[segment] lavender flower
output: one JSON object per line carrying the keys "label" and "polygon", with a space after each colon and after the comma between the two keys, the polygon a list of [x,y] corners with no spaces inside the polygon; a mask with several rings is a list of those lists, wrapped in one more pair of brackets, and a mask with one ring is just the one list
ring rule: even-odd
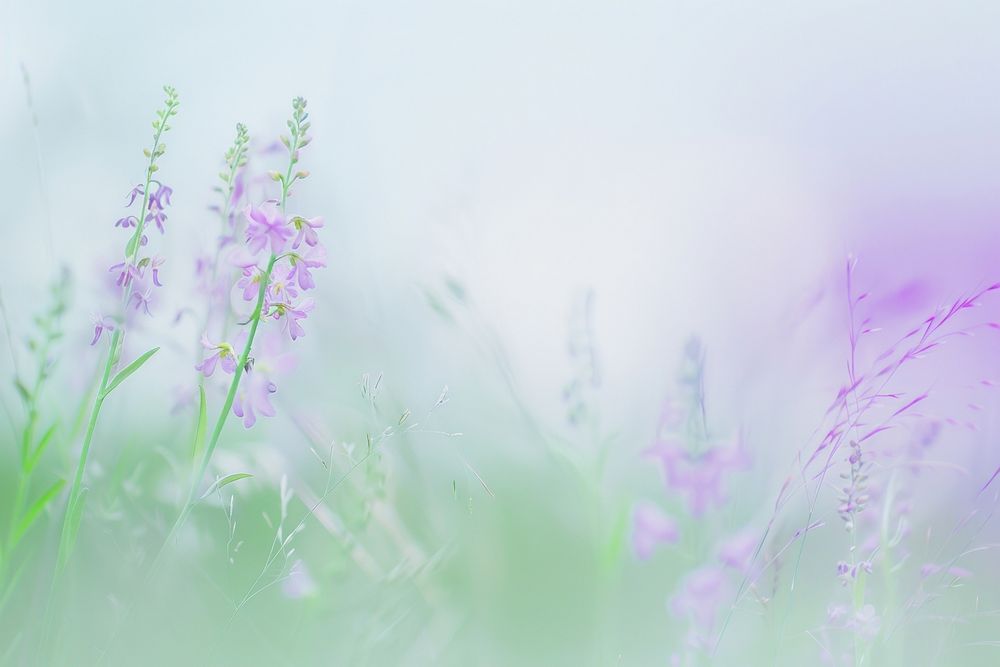
{"label": "lavender flower", "polygon": [[728,593],[725,575],[722,569],[714,566],[705,566],[690,573],[683,581],[678,592],[671,598],[669,605],[671,612],[676,616],[689,619],[691,626],[689,636],[689,644],[694,648],[704,649],[708,647],[714,630],[717,613],[721,606],[727,601]]}
{"label": "lavender flower", "polygon": [[733,446],[722,446],[710,447],[700,452],[692,452],[675,440],[660,439],[645,452],[646,456],[660,462],[667,486],[685,496],[692,516],[701,517],[711,506],[720,507],[726,501],[725,486],[726,477],[731,472],[743,470],[749,467],[749,457],[740,442]]}
{"label": "lavender flower", "polygon": [[100,338],[104,331],[114,332],[116,325],[114,320],[108,317],[100,315],[96,315],[94,318],[94,336],[90,344],[91,346],[95,345]]}
{"label": "lavender flower", "polygon": [[270,395],[276,392],[277,388],[275,384],[260,374],[251,373],[242,382],[233,404],[233,411],[236,416],[242,418],[244,427],[250,429],[256,422],[256,414],[272,417],[276,414],[273,406],[270,401]]}
{"label": "lavender flower", "polygon": [[323,217],[316,217],[307,219],[300,216],[294,216],[291,221],[294,228],[297,232],[295,238],[292,243],[292,248],[297,249],[303,240],[309,246],[317,246],[319,239],[315,230],[324,227]]}
{"label": "lavender flower", "polygon": [[312,243],[313,246],[304,254],[292,253],[289,258],[290,264],[290,270],[287,277],[290,280],[297,277],[299,286],[303,290],[311,289],[315,287],[315,282],[309,269],[326,267],[326,253],[323,247]]}
{"label": "lavender flower", "polygon": [[249,223],[247,230],[247,247],[250,252],[255,255],[269,245],[272,254],[277,255],[283,251],[287,242],[293,235],[293,231],[288,224],[278,206],[278,201],[269,200],[257,207],[250,206],[244,211]]}
{"label": "lavender flower", "polygon": [[633,516],[632,546],[636,557],[641,560],[646,560],[650,558],[659,544],[675,544],[679,537],[679,532],[675,522],[655,505],[650,503],[641,503],[634,508]]}
{"label": "lavender flower", "polygon": [[287,332],[293,341],[305,335],[305,331],[299,323],[300,320],[306,319],[314,307],[314,300],[310,298],[305,298],[298,304],[294,306],[281,303],[277,304],[273,304],[274,308],[272,316],[275,319],[279,319],[284,316],[285,325],[283,330]]}
{"label": "lavender flower", "polygon": [[151,315],[149,308],[151,300],[151,288],[147,288],[144,292],[134,292],[131,299],[135,301],[135,309],[139,311],[140,307],[146,315]]}
{"label": "lavender flower", "polygon": [[[211,377],[215,370],[217,364],[221,365],[224,372],[231,374],[235,372],[238,359],[238,354],[234,345],[227,342],[216,343],[209,340],[207,335],[203,334],[201,343],[204,348],[211,353],[194,367],[206,377]],[[245,333],[241,336],[245,339]],[[237,339],[237,345],[241,342]]]}

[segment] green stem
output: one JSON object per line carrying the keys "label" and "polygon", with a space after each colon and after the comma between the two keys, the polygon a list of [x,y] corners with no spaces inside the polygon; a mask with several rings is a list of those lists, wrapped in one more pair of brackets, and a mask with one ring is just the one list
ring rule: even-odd
{"label": "green stem", "polygon": [[[89,421],[77,465],[62,526],[56,568],[56,576],[53,581],[53,586],[61,571],[66,565],[75,542],[76,531],[72,525],[79,506],[83,478],[94,433],[112,371],[120,356],[123,339],[124,316],[123,323],[114,331],[98,391],[91,409]],[[162,136],[166,128],[172,106],[168,103],[166,107],[167,111],[161,118],[157,126],[147,168],[141,203],[137,216],[137,224],[126,249],[131,248],[131,253],[126,252],[126,262],[135,266],[141,244],[140,240],[145,228],[145,220],[150,199],[149,190],[155,168]],[[131,298],[133,282],[126,278],[120,310],[124,312]]]}
{"label": "green stem", "polygon": [[[218,416],[209,441],[205,449],[197,471],[193,477],[185,500],[180,513],[170,530],[163,544],[154,559],[147,577],[151,578],[154,574],[167,546],[171,543],[187,519],[193,509],[198,492],[235,399],[239,384],[246,366],[261,319],[265,297],[273,268],[279,257],[271,252],[267,266],[260,279],[256,304],[249,320],[250,327],[245,345],[240,356],[223,405]],[[283,181],[280,204],[282,216],[285,211],[292,170],[296,162],[296,152],[299,147],[300,134],[296,131],[293,136],[289,151],[289,164]]]}
{"label": "green stem", "polygon": [[56,567],[56,576],[52,585],[67,563],[75,541],[75,531],[72,526],[80,499],[83,477],[99,415],[105,398],[104,393],[114,367],[122,337],[120,328],[114,332],[99,387],[91,411],[68,500],[67,508],[62,525]]}

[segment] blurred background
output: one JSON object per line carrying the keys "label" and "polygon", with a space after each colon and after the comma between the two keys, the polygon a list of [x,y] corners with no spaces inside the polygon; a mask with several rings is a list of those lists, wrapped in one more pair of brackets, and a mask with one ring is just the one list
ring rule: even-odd
{"label": "blurred background", "polygon": [[[105,410],[87,479],[91,489],[59,650],[63,664],[229,664],[696,665],[713,659],[689,648],[699,613],[673,605],[686,575],[714,558],[716,541],[741,532],[762,536],[797,453],[817,446],[825,411],[845,381],[850,344],[843,268],[849,256],[860,258],[854,279],[885,338],[872,344],[869,359],[944,303],[998,280],[1000,153],[997,21],[1000,5],[931,3],[515,2],[86,3],[4,0],[0,25],[0,184],[0,283],[14,363],[62,265],[72,274],[72,295],[47,406],[69,425],[101,359],[90,343],[108,267],[121,251],[114,224],[143,169],[150,121],[167,83],[182,97],[159,174],[175,190],[163,247],[165,286],[134,346],[164,349]],[[325,216],[329,267],[317,274],[316,310],[273,399],[279,414],[248,431],[231,419],[212,473],[253,472],[199,509],[180,547],[138,603],[132,593],[175,512],[195,413],[187,405],[199,356],[194,260],[218,235],[212,188],[236,122],[246,123],[259,152],[277,140],[296,94],[308,98],[314,139],[301,160],[312,175],[294,191],[295,212]],[[983,381],[1000,374],[1000,354],[988,331],[957,343],[903,379],[917,391],[934,386],[925,416],[947,426],[938,464],[913,487],[912,556],[899,576],[917,587],[924,563],[990,542],[991,530],[944,540],[986,496],[976,494],[1000,462],[995,443],[996,399]],[[820,520],[800,562],[801,592],[769,605],[739,598],[714,664],[846,664],[819,631],[841,590],[830,550],[847,549],[833,492],[821,485]],[[664,401],[684,392],[691,362],[699,379],[706,437],[741,438],[748,462],[733,472],[711,521],[690,514],[643,453],[658,436]],[[924,622],[895,630],[880,664],[996,664],[998,634],[985,611],[1000,597],[988,550],[969,555],[974,584],[952,587]],[[46,569],[40,565],[14,593],[0,632],[12,664],[33,664],[29,638],[45,607]],[[634,507],[654,502],[678,522],[686,539],[643,560],[633,553]],[[801,496],[781,514],[779,548],[812,516]],[[295,554],[268,559],[277,525],[286,513],[284,535],[302,521]],[[79,442],[67,437],[46,464],[50,477],[71,472]],[[53,526],[32,537],[40,563],[52,557]],[[21,419],[12,387],[2,393],[13,430]],[[966,324],[990,321],[998,306],[987,303]],[[787,590],[791,565],[769,578]],[[4,508],[14,471],[0,477]],[[738,576],[720,609],[735,600]]]}

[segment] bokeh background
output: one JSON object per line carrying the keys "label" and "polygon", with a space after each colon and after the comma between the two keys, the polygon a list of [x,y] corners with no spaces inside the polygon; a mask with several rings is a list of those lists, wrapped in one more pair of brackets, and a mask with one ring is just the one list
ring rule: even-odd
{"label": "bokeh background", "polygon": [[[0,23],[1,284],[14,356],[61,265],[70,268],[75,288],[48,406],[69,424],[98,362],[90,322],[120,244],[112,225],[142,169],[149,121],[168,82],[183,100],[160,172],[175,191],[164,248],[166,289],[135,345],[162,344],[164,350],[105,412],[87,482],[92,488],[60,650],[69,664],[302,664],[666,664],[685,651],[687,624],[667,607],[683,575],[711,556],[709,541],[743,530],[762,532],[796,452],[810,445],[845,374],[848,342],[843,272],[849,254],[859,258],[856,279],[888,341],[942,303],[998,279],[1000,168],[999,6],[982,3],[549,2],[25,2],[4,1]],[[330,263],[319,279],[316,311],[275,400],[279,415],[246,432],[233,419],[221,444],[215,472],[256,474],[199,514],[167,570],[138,605],[130,594],[169,523],[194,415],[176,402],[195,381],[197,320],[182,315],[194,298],[193,256],[216,235],[211,188],[237,120],[265,147],[281,132],[294,95],[308,97],[315,138],[302,160],[313,175],[294,194],[301,211],[325,216]],[[700,538],[640,562],[628,549],[631,507],[652,500],[692,527],[643,452],[654,438],[662,402],[674,391],[689,337],[702,341],[708,421],[719,436],[742,433],[754,465],[733,477],[726,503]],[[905,379],[918,389],[935,387],[930,414],[955,421],[938,459],[949,464],[922,478],[915,504],[911,569],[917,571],[974,506],[990,511],[977,492],[1000,462],[995,443],[996,397],[970,388],[1000,372],[997,341],[986,332],[955,344]],[[839,592],[830,551],[845,545],[831,493],[802,565],[805,583],[773,619],[743,604],[737,610],[716,664],[814,664],[823,652],[813,636]],[[907,664],[995,664],[998,636],[988,611],[1000,596],[988,549],[962,562],[976,577],[942,596],[940,609],[901,633]],[[351,473],[304,522],[292,575],[276,566],[262,580],[276,582],[231,615],[266,561],[285,476],[294,526],[323,490],[328,471],[310,448]],[[38,567],[4,613],[2,640],[28,635],[45,602],[45,567]],[[580,377],[580,339],[595,353],[598,373],[584,378],[585,424],[571,424],[565,389]],[[345,442],[361,451],[408,409],[418,428],[398,428],[362,466],[352,470]],[[51,476],[69,472],[78,443],[67,439],[48,464]],[[805,506],[793,506],[784,525],[786,539],[805,519]],[[53,539],[51,527],[32,541],[42,563]],[[14,390],[5,388],[6,420],[19,421]],[[7,656],[16,664],[34,664],[23,643]],[[232,494],[238,522],[235,533],[222,508]],[[361,393],[381,376],[377,407]],[[998,308],[986,302],[974,321],[987,321]],[[974,543],[990,544],[988,525]]]}

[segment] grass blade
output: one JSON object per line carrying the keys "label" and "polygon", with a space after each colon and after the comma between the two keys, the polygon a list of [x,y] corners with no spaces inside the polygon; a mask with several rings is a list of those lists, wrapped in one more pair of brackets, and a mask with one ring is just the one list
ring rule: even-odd
{"label": "grass blade", "polygon": [[20,520],[12,535],[10,543],[11,548],[19,542],[20,538],[24,535],[47,505],[58,495],[65,483],[65,480],[59,479],[42,494],[27,510],[24,515]]}
{"label": "grass blade", "polygon": [[120,384],[132,374],[136,372],[140,367],[160,349],[159,347],[154,347],[143,354],[128,365],[113,378],[101,394],[102,399],[106,397]]}

